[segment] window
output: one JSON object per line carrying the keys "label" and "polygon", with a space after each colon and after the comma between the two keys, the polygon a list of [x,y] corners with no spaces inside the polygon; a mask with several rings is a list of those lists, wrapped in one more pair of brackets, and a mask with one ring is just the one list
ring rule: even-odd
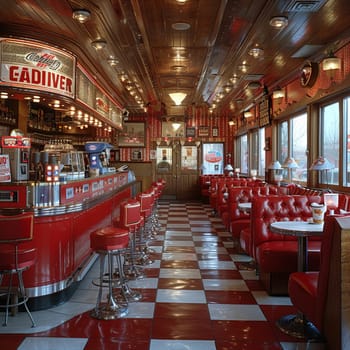
{"label": "window", "polygon": [[344,113],[345,123],[346,127],[344,127],[344,152],[343,150],[344,158],[344,162],[345,164],[343,173],[345,173],[343,184],[345,186],[350,186],[350,97],[348,97],[344,99]]}
{"label": "window", "polygon": [[307,157],[306,153],[307,147],[307,114],[303,113],[292,118],[287,121],[282,121],[278,126],[278,159],[282,165],[288,157],[293,157],[299,168],[293,169],[284,168],[283,177],[286,179],[299,182],[306,182],[307,178]]}
{"label": "window", "polygon": [[244,174],[248,174],[248,138],[247,134],[245,134],[237,138],[236,143],[236,149],[234,167],[240,168],[240,172]]}
{"label": "window", "polygon": [[340,125],[339,102],[330,104],[321,107],[320,116],[320,128],[321,126],[320,135],[320,152],[319,156],[322,156],[328,159],[328,160],[334,167],[333,169],[322,171],[320,173],[319,182],[325,184],[331,184],[335,185],[339,184],[339,161],[340,143],[339,145]]}
{"label": "window", "polygon": [[299,168],[294,169],[290,169],[291,177],[293,181],[307,181],[307,167],[308,169],[307,160],[307,115],[306,113],[291,119],[291,145],[290,156],[294,158]]}
{"label": "window", "polygon": [[249,151],[250,149],[250,169],[255,169],[258,171],[258,175],[260,176],[264,176],[265,160],[265,148],[264,150],[265,142],[265,129],[263,128],[259,128],[261,129],[254,130],[250,136]]}

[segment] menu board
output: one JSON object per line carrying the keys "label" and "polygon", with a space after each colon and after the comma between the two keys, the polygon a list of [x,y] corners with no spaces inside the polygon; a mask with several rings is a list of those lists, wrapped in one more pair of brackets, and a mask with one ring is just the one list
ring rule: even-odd
{"label": "menu board", "polygon": [[83,102],[92,109],[96,108],[95,107],[96,95],[96,89],[94,85],[83,72],[79,69],[77,69],[77,98]]}
{"label": "menu board", "polygon": [[269,96],[265,96],[259,104],[259,127],[263,127],[269,125],[271,121],[271,105]]}

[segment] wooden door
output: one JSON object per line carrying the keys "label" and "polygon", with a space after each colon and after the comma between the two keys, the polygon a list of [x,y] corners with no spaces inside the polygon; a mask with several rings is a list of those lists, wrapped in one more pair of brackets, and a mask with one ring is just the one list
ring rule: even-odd
{"label": "wooden door", "polygon": [[163,198],[183,200],[199,198],[198,172],[199,164],[199,150],[196,146],[190,145],[183,145],[179,142],[174,141],[167,146],[157,146],[157,152],[156,167],[155,172],[157,178],[162,178],[167,182],[163,194]]}

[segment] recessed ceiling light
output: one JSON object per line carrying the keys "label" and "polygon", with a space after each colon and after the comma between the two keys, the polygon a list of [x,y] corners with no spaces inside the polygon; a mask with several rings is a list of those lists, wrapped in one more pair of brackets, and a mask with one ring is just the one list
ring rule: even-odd
{"label": "recessed ceiling light", "polygon": [[115,66],[119,63],[118,59],[114,58],[115,57],[111,57],[110,58],[109,57],[107,61],[111,66]]}
{"label": "recessed ceiling light", "polygon": [[183,22],[172,23],[172,28],[175,30],[182,31],[187,30],[191,28],[191,25],[189,23]]}
{"label": "recessed ceiling light", "polygon": [[107,46],[107,42],[105,40],[101,39],[99,40],[94,41],[90,44],[97,50],[101,50],[103,49]]}
{"label": "recessed ceiling light", "polygon": [[89,20],[91,15],[90,11],[82,9],[78,10],[74,10],[72,14],[73,19],[77,20],[80,23],[84,23]]}
{"label": "recessed ceiling light", "polygon": [[264,55],[264,50],[257,44],[255,44],[248,52],[248,54],[254,57],[255,58],[262,58]]}
{"label": "recessed ceiling light", "polygon": [[275,16],[270,19],[269,24],[273,27],[277,29],[281,29],[285,28],[288,24],[288,17],[282,16]]}
{"label": "recessed ceiling light", "polygon": [[170,67],[172,68],[171,69],[175,71],[184,71],[186,68],[186,66],[182,65],[174,65]]}

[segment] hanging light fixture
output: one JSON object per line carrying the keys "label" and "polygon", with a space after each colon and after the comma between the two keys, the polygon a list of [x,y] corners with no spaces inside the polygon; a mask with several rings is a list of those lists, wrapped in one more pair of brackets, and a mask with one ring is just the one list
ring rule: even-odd
{"label": "hanging light fixture", "polygon": [[181,92],[177,92],[175,93],[171,93],[169,94],[170,98],[174,101],[175,105],[181,105],[182,101],[184,100],[187,95],[186,93]]}
{"label": "hanging light fixture", "polygon": [[173,122],[172,125],[172,127],[175,133],[181,126],[181,123],[177,122]]}
{"label": "hanging light fixture", "polygon": [[250,111],[245,111],[244,114],[244,118],[249,118],[253,116],[253,113]]}
{"label": "hanging light fixture", "polygon": [[72,14],[72,18],[76,20],[77,21],[82,24],[86,22],[90,19],[91,15],[90,11],[84,9],[80,9],[78,10],[74,10]]}
{"label": "hanging light fixture", "polygon": [[341,68],[341,59],[335,56],[333,52],[332,51],[323,59],[322,64],[322,69],[325,71],[331,71],[336,70]]}
{"label": "hanging light fixture", "polygon": [[283,89],[282,89],[279,87],[277,87],[273,92],[273,99],[277,99],[282,98],[285,96]]}

